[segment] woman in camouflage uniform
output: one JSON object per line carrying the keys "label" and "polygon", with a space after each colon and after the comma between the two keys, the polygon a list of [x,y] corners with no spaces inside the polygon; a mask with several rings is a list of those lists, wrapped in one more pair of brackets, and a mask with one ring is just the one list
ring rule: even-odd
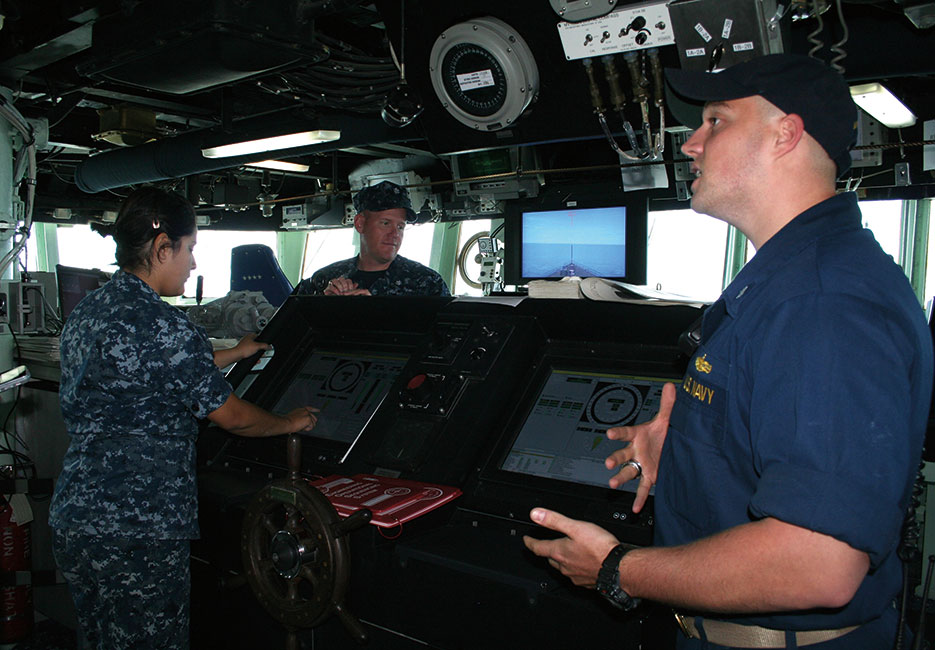
{"label": "woman in camouflage uniform", "polygon": [[[118,270],[105,286],[86,297],[70,315],[61,338],[61,410],[71,439],[49,512],[56,560],[69,585],[85,639],[93,648],[189,648],[189,540],[198,536],[195,472],[195,445],[199,419],[205,417],[229,432],[246,436],[270,436],[311,429],[316,423],[315,408],[303,407],[278,417],[236,397],[218,368],[206,333],[160,297],[180,295],[195,264],[193,254],[197,234],[194,210],[182,197],[150,187],[137,190],[126,200],[108,233],[115,237]],[[226,365],[266,347],[250,338],[216,360]]]}

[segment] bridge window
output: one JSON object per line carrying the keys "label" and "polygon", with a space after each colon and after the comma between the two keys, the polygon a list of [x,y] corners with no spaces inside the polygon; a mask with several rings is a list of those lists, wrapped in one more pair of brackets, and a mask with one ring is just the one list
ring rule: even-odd
{"label": "bridge window", "polygon": [[57,229],[58,247],[58,263],[67,266],[82,268],[97,268],[105,271],[112,272],[116,270],[115,257],[116,245],[112,237],[103,237],[98,233],[90,229],[89,225],[59,225]]}
{"label": "bridge window", "polygon": [[246,244],[260,244],[268,246],[275,254],[277,250],[276,231],[231,231],[200,229],[194,254],[197,267],[186,282],[184,294],[185,298],[195,298],[198,274],[204,276],[203,295],[205,301],[225,296],[230,291],[231,279],[231,252],[233,248]]}
{"label": "bridge window", "polygon": [[334,262],[349,258],[357,254],[358,246],[358,237],[356,231],[352,228],[338,228],[336,229],[319,229],[310,231],[307,235],[302,273],[302,278],[308,278],[317,270]]}
{"label": "bridge window", "polygon": [[863,219],[863,226],[872,231],[875,238],[885,252],[898,262],[900,261],[900,245],[901,219],[903,200],[886,200],[884,201],[863,201],[859,203]]}
{"label": "bridge window", "polygon": [[[202,229],[198,231],[198,242],[194,252],[197,266],[185,286],[184,298],[193,299],[196,293],[197,275],[204,275],[203,295],[205,300],[222,297],[228,293],[230,286],[230,261],[232,248],[244,244],[264,244],[276,251],[276,233],[272,231],[229,231]],[[56,230],[58,264],[81,268],[97,268],[111,272],[115,271],[115,243],[113,238],[100,236],[86,225],[59,225]],[[27,246],[34,250],[36,245],[31,241]],[[33,261],[29,268],[39,270]],[[55,269],[52,261],[50,270]]]}
{"label": "bridge window", "polygon": [[647,285],[651,288],[704,301],[715,301],[721,293],[724,270],[725,244],[727,237],[727,223],[687,209],[650,212],[648,226]]}
{"label": "bridge window", "polygon": [[[359,251],[359,235],[353,227],[331,229],[319,229],[310,231],[307,236],[302,274],[303,279],[309,277],[316,271],[332,263],[356,256]],[[405,257],[429,266],[436,224],[426,223],[415,225],[407,225],[399,254]]]}

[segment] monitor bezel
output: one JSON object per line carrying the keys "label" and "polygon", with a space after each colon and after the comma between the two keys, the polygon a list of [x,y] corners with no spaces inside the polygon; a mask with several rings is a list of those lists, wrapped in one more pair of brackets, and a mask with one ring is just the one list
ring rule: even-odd
{"label": "monitor bezel", "polygon": [[479,475],[480,480],[518,488],[564,495],[573,495],[591,499],[622,498],[631,502],[636,493],[627,490],[615,489],[551,477],[545,477],[502,469],[505,462],[553,371],[642,376],[671,381],[677,385],[683,379],[678,370],[666,364],[649,359],[587,358],[567,355],[558,351],[545,353],[536,365],[525,388],[517,398],[516,407],[507,420],[503,431]]}
{"label": "monitor bezel", "polygon": [[[58,314],[63,322],[67,319],[70,314],[81,300],[94,290],[101,287],[109,281],[112,275],[111,273],[95,268],[91,269],[69,266],[60,264],[56,264],[55,269],[56,286],[58,302]],[[65,292],[62,280],[64,276],[81,277],[91,279],[97,281],[97,287],[86,292],[69,308],[67,315],[65,312]]]}
{"label": "monitor bezel", "polygon": [[522,268],[523,214],[533,212],[564,212],[570,209],[625,208],[626,255],[624,276],[607,276],[607,279],[638,285],[645,285],[647,276],[648,224],[648,199],[645,194],[607,197],[579,196],[567,194],[557,199],[543,197],[513,201],[508,204],[504,217],[504,235],[505,255],[503,271],[505,284],[520,286],[528,284],[532,280],[557,280],[557,278],[531,277],[524,274]]}
{"label": "monitor bezel", "polygon": [[[334,437],[327,437],[320,434],[317,426],[310,431],[300,433],[303,437],[326,443],[331,442],[336,444],[330,446],[336,449],[346,448],[342,461],[366,430],[375,415],[398,382],[400,376],[411,358],[411,354],[384,350],[370,350],[348,346],[316,346],[307,351],[301,364],[298,364],[289,381],[283,385],[278,398],[269,410],[278,415],[285,415],[290,407],[281,405],[287,393],[299,379],[299,375],[307,368],[312,358],[316,356],[320,358],[335,357],[340,360],[363,359],[370,361],[377,359],[392,359],[398,363],[398,371],[393,375],[385,393],[377,400],[368,414],[363,425],[350,440]],[[323,407],[322,413],[327,413],[327,409]],[[292,409],[300,404],[291,404]],[[314,403],[309,406],[318,406]]]}

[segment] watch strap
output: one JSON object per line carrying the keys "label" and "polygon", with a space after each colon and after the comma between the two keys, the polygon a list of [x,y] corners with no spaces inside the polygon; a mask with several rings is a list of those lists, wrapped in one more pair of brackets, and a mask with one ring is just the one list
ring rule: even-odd
{"label": "watch strap", "polygon": [[638,598],[633,598],[620,587],[619,580],[619,564],[622,557],[634,547],[618,543],[609,553],[603,562],[598,574],[596,585],[597,591],[616,607],[626,611],[635,608],[640,602]]}

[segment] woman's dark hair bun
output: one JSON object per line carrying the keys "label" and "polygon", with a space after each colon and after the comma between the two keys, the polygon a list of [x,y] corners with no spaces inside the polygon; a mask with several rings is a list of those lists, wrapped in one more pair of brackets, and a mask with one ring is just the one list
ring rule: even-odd
{"label": "woman's dark hair bun", "polygon": [[146,269],[150,268],[154,242],[159,235],[164,234],[168,239],[167,246],[177,251],[183,237],[192,235],[196,230],[196,217],[193,207],[189,201],[180,195],[152,186],[145,186],[130,193],[121,206],[116,219],[110,231],[116,243],[116,260],[119,267],[125,270]]}
{"label": "woman's dark hair bun", "polygon": [[113,236],[115,228],[112,224],[108,224],[95,222],[90,222],[90,228],[94,231],[98,232],[102,237]]}

